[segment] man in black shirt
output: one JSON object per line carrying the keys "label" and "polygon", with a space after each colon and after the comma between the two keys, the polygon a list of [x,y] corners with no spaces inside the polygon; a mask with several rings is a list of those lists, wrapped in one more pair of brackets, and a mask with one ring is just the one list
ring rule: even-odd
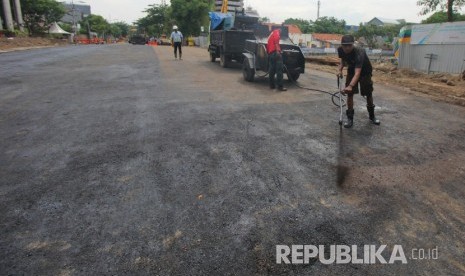
{"label": "man in black shirt", "polygon": [[354,46],[354,37],[350,35],[343,35],[341,42],[342,46],[338,48],[338,55],[341,60],[340,62],[338,75],[342,77],[343,75],[343,69],[346,64],[348,66],[346,82],[346,87],[343,92],[347,94],[347,104],[348,108],[346,112],[348,120],[344,125],[345,128],[351,128],[353,124],[354,111],[353,106],[353,96],[359,92],[358,85],[360,82],[360,87],[361,95],[366,97],[367,103],[367,108],[371,122],[376,125],[380,125],[380,121],[375,118],[374,111],[375,106],[373,103],[373,98],[372,94],[373,90],[372,73],[372,66],[368,57],[364,49]]}

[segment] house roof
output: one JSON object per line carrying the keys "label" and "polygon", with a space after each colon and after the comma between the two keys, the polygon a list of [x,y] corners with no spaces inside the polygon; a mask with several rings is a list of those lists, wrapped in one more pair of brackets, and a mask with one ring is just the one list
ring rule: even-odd
{"label": "house roof", "polygon": [[343,35],[337,34],[327,34],[316,33],[312,34],[314,40],[329,42],[339,41],[340,42],[342,38]]}
{"label": "house roof", "polygon": [[379,17],[377,17],[373,18],[373,19],[368,22],[370,22],[376,19],[380,21],[384,24],[391,24],[395,25],[400,24],[399,20],[395,19],[391,19]]}
{"label": "house roof", "polygon": [[290,25],[286,25],[284,26],[288,26],[289,32],[291,34],[302,34],[302,32],[298,26],[293,24],[288,24]]}

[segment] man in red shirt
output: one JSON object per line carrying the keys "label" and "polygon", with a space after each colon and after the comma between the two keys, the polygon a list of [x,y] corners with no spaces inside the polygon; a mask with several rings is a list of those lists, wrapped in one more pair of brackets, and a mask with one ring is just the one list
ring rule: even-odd
{"label": "man in red shirt", "polygon": [[283,64],[282,53],[280,45],[280,37],[281,29],[277,29],[271,32],[268,38],[267,47],[267,51],[269,58],[269,73],[270,89],[276,89],[275,78],[275,73],[277,76],[277,83],[279,91],[286,91],[287,89],[283,87]]}

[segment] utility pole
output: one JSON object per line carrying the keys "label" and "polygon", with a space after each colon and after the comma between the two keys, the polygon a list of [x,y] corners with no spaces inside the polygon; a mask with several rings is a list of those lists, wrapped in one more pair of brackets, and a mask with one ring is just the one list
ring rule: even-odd
{"label": "utility pole", "polygon": [[3,0],[3,8],[5,19],[4,17],[5,21],[6,27],[8,31],[14,31],[13,19],[12,16],[11,9],[10,0]]}
{"label": "utility pole", "polygon": [[21,32],[25,31],[24,30],[24,24],[21,7],[20,0],[14,0],[15,12],[17,23]]}
{"label": "utility pole", "polygon": [[317,16],[317,21],[320,17],[320,8],[321,4],[320,0],[318,0]]}
{"label": "utility pole", "polygon": [[77,28],[76,24],[75,11],[74,0],[72,0],[71,5],[72,3],[72,19],[73,23],[72,27],[73,33],[73,41],[76,41]]}

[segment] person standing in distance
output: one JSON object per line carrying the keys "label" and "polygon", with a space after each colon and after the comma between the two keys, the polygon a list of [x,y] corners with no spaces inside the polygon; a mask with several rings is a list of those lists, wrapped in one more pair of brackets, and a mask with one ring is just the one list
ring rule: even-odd
{"label": "person standing in distance", "polygon": [[267,45],[266,49],[269,57],[269,82],[271,90],[276,88],[275,79],[275,74],[277,78],[278,91],[286,91],[287,89],[283,87],[283,62],[282,53],[280,45],[280,40],[281,28],[273,30],[268,38]]}
{"label": "person standing in distance", "polygon": [[372,123],[376,125],[380,125],[380,121],[375,117],[374,112],[375,105],[373,103],[373,95],[372,66],[370,61],[364,49],[354,45],[355,40],[352,35],[344,35],[341,40],[341,45],[338,49],[338,55],[340,59],[338,77],[342,77],[345,64],[348,66],[346,82],[346,86],[343,91],[347,96],[347,106],[348,108],[346,112],[348,120],[344,125],[345,128],[351,128],[353,125],[354,111],[353,104],[354,106],[353,98],[354,94],[359,94],[359,82],[360,86],[361,95],[366,97],[367,105],[367,109],[369,114],[369,118]]}
{"label": "person standing in distance", "polygon": [[183,36],[181,32],[177,30],[179,29],[178,28],[175,24],[173,27],[173,31],[171,34],[171,42],[174,48],[174,55],[176,60],[177,58],[177,51],[179,48],[179,59],[182,60],[182,44]]}

